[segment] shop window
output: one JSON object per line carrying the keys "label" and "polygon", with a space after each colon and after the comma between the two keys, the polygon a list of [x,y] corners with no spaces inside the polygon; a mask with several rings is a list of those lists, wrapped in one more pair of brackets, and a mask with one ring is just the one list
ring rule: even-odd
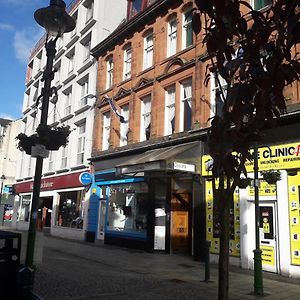
{"label": "shop window", "polygon": [[175,85],[172,85],[172,86],[166,89],[165,109],[165,135],[169,135],[175,132],[175,106],[176,92]]}
{"label": "shop window", "polygon": [[146,183],[135,183],[131,184],[126,184],[114,185],[110,186],[110,192],[108,214],[108,230],[129,233],[146,233],[147,225],[148,189]]}
{"label": "shop window", "polygon": [[151,129],[151,95],[150,95],[148,96],[147,96],[142,99],[141,116],[141,133],[140,140],[143,141],[148,140],[150,139]]}
{"label": "shop window", "polygon": [[57,226],[82,229],[83,223],[83,209],[84,195],[84,191],[83,190],[79,191],[72,191],[59,193],[59,203],[58,207],[56,224]]}
{"label": "shop window", "polygon": [[23,196],[22,199],[20,208],[18,217],[18,221],[22,221],[29,222],[30,212],[31,196]]}

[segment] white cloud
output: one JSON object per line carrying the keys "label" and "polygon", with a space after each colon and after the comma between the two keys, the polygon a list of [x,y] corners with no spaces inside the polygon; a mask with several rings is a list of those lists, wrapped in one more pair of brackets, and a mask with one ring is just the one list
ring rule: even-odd
{"label": "white cloud", "polygon": [[14,119],[16,118],[8,114],[2,113],[0,114],[0,118],[12,120],[16,120]]}
{"label": "white cloud", "polygon": [[31,50],[38,41],[40,36],[41,38],[44,32],[44,29],[40,28],[32,27],[34,28],[25,28],[21,30],[17,30],[14,35],[14,39],[13,44],[16,56],[18,60],[22,63],[27,64],[29,59],[30,53]]}
{"label": "white cloud", "polygon": [[12,25],[4,23],[0,23],[0,30],[13,30],[14,28]]}

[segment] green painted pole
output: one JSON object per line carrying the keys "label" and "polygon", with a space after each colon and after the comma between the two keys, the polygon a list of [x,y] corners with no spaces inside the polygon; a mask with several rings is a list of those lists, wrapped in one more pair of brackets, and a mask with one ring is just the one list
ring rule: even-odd
{"label": "green painted pole", "polygon": [[256,249],[252,252],[254,252],[254,294],[257,295],[261,296],[264,294],[263,289],[263,285],[262,262],[262,252],[260,248],[259,224],[259,194],[258,163],[258,153],[257,144],[255,141],[254,146],[254,184],[255,206],[255,233]]}

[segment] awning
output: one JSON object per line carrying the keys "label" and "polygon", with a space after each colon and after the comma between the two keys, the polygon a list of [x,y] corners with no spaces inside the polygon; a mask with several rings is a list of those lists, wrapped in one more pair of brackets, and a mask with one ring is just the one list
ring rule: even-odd
{"label": "awning", "polygon": [[173,171],[193,173],[199,174],[201,167],[201,153],[200,142],[197,141],[169,147],[156,149],[147,151],[141,154],[136,155],[125,162],[116,166],[116,174],[120,175],[125,174],[129,174],[142,172],[155,171]]}

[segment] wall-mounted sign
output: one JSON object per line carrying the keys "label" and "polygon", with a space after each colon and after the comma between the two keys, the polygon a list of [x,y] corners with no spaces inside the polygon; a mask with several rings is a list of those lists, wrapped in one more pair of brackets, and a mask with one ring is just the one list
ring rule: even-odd
{"label": "wall-mounted sign", "polygon": [[82,184],[83,185],[90,185],[92,182],[92,176],[91,174],[87,172],[84,172],[79,175],[79,180]]}
{"label": "wall-mounted sign", "polygon": [[195,172],[195,165],[191,164],[188,164],[179,162],[174,162],[173,164],[173,168],[176,170],[184,171],[189,172]]}

